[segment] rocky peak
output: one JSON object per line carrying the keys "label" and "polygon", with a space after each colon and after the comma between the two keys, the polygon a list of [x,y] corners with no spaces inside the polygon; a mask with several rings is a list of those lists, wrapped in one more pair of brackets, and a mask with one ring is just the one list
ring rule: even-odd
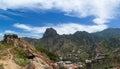
{"label": "rocky peak", "polygon": [[47,28],[44,34],[43,33],[43,38],[48,37],[52,37],[58,35],[55,29],[51,28]]}

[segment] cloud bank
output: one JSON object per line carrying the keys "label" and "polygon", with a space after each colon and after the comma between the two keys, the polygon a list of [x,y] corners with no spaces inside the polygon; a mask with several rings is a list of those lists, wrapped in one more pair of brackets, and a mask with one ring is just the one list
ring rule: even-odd
{"label": "cloud bank", "polygon": [[18,23],[17,23],[13,25],[14,27],[24,30],[24,31],[36,34],[41,34],[45,32],[46,28],[50,28],[51,27],[55,29],[58,33],[62,35],[63,34],[72,34],[76,32],[77,31],[86,31],[90,33],[94,32],[101,31],[107,28],[107,26],[105,25],[92,25],[90,26],[86,25],[82,25],[74,23],[70,23],[66,24],[67,23],[55,25],[50,26],[38,27],[36,27],[27,25]]}
{"label": "cloud bank", "polygon": [[44,10],[50,10],[55,9],[61,11],[65,13],[65,15],[72,16],[76,17],[83,18],[90,16],[94,16],[93,22],[96,24],[103,24],[107,23],[117,15],[120,4],[120,0],[91,0],[93,1],[89,0],[0,0],[0,9],[6,10],[9,9],[29,9],[33,10],[37,9]]}

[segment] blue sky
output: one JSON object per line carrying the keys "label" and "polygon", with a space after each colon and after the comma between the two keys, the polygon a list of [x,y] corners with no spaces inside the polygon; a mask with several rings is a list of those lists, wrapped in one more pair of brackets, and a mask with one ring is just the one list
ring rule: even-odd
{"label": "blue sky", "polygon": [[95,0],[92,1],[88,0],[18,0],[0,0],[0,39],[6,33],[13,33],[17,34],[21,37],[22,37],[41,38],[43,33],[45,32],[46,28],[52,27],[57,30],[58,33],[61,34],[72,34],[77,31],[86,31],[90,33],[94,32],[101,31],[108,28],[120,28],[120,20],[119,22],[120,16],[120,0],[99,0],[101,1]]}

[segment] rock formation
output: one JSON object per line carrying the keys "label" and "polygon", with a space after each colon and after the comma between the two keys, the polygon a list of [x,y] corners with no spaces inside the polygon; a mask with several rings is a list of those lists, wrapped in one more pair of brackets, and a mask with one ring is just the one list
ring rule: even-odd
{"label": "rock formation", "polygon": [[58,35],[56,31],[57,30],[55,30],[52,28],[47,28],[44,34],[43,33],[43,38],[48,37],[52,37]]}

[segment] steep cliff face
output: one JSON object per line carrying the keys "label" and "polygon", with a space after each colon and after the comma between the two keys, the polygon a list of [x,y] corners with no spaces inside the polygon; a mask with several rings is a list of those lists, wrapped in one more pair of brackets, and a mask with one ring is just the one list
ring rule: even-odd
{"label": "steep cliff face", "polygon": [[27,42],[21,38],[15,37],[16,38],[10,36],[14,36],[12,35],[8,36],[5,36],[5,39],[1,42],[0,43],[0,68],[7,69],[52,69],[51,65],[50,67],[51,61],[48,57],[44,55],[40,52],[39,52],[34,48],[35,47],[31,45]]}

